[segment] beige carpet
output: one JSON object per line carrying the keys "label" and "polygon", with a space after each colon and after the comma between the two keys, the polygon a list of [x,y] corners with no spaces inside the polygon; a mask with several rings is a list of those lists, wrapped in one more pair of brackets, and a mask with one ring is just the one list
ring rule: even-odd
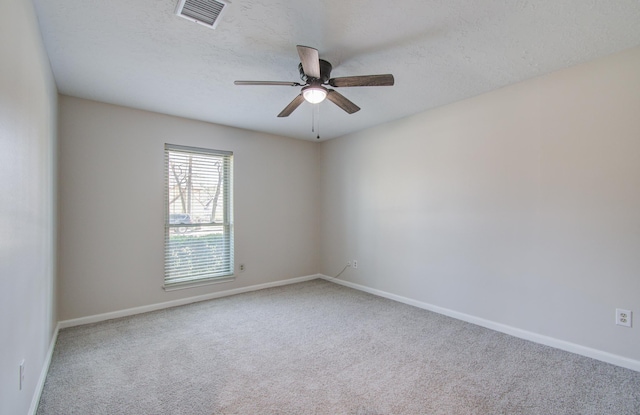
{"label": "beige carpet", "polygon": [[321,280],[259,291],[60,331],[37,414],[456,414],[640,414],[640,373],[523,340]]}

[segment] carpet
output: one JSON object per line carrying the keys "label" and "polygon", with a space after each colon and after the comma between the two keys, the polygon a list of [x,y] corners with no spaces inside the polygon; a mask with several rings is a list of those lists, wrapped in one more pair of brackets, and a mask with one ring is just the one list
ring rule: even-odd
{"label": "carpet", "polygon": [[60,330],[37,414],[367,414],[640,414],[640,376],[637,372],[527,341],[461,321],[318,279],[99,323]]}

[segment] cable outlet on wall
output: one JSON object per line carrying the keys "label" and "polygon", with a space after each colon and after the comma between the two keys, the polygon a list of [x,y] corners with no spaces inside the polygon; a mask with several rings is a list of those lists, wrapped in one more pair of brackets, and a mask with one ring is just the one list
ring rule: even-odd
{"label": "cable outlet on wall", "polygon": [[632,327],[632,313],[630,310],[620,309],[616,309],[616,324],[619,325],[627,327]]}
{"label": "cable outlet on wall", "polygon": [[351,261],[347,261],[347,262],[346,266],[349,267],[351,267]]}

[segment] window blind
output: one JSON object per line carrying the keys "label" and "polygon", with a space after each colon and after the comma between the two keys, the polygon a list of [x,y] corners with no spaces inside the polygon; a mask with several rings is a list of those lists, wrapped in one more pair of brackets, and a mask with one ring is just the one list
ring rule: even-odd
{"label": "window blind", "polygon": [[229,152],[165,144],[165,273],[164,284],[165,288],[179,285],[210,281],[226,280],[232,277],[234,268],[232,204],[232,186],[233,154]]}

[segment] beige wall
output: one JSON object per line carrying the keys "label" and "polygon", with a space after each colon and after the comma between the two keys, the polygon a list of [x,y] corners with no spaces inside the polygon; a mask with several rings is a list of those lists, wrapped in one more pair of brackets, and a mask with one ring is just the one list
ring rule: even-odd
{"label": "beige wall", "polygon": [[[26,414],[39,392],[38,384],[55,327],[55,195],[56,111],[57,93],[47,58],[44,52],[35,14],[30,1],[18,0],[1,0],[0,6],[0,185],[0,307],[0,414]],[[25,371],[23,389],[19,391],[19,365],[23,359]]]}
{"label": "beige wall", "polygon": [[[319,266],[318,196],[317,185],[319,181],[318,146],[314,143],[247,131],[69,97],[61,95],[59,126],[60,153],[59,164],[60,232],[59,243],[59,320],[66,320],[154,304],[317,273]],[[163,291],[163,237],[164,216],[163,193],[164,143],[234,151],[234,202],[236,271],[240,263],[247,267],[233,282],[169,292]]]}
{"label": "beige wall", "polygon": [[[321,148],[322,206],[322,274],[335,275],[349,259],[359,259],[359,269],[348,269],[342,276],[348,281],[488,321],[640,361],[640,123],[640,47],[610,57],[538,78],[389,124],[323,143]],[[635,310],[637,327],[630,329],[614,325],[615,307]]]}

